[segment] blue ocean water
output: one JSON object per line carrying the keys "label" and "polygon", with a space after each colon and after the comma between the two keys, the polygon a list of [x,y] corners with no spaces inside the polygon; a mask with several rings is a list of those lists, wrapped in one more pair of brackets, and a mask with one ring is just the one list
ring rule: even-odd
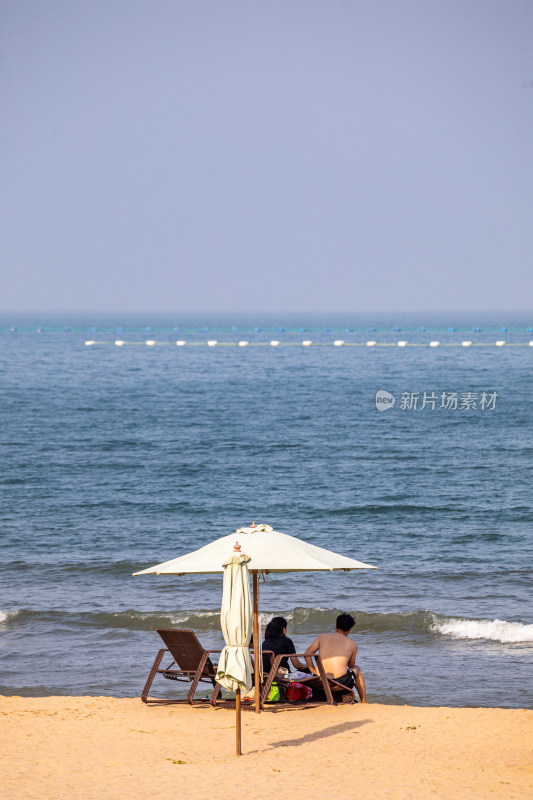
{"label": "blue ocean water", "polygon": [[[268,317],[14,317],[1,319],[0,486],[0,693],[138,696],[159,646],[156,626],[194,627],[205,646],[223,646],[218,619],[222,582],[220,576],[132,576],[132,572],[191,551],[254,520],[377,566],[376,572],[272,575],[261,586],[262,616],[284,613],[297,648],[304,649],[318,632],[330,629],[339,610],[354,613],[360,663],[372,701],[426,705],[528,707],[533,704],[533,613],[531,605],[533,540],[532,457],[533,347],[529,347],[531,319],[523,317]],[[266,347],[175,346],[175,340],[265,343]],[[380,389],[395,396],[394,408],[378,412],[374,398]],[[390,343],[389,347],[329,347],[334,341]],[[442,393],[457,393],[458,407],[441,407]],[[297,347],[305,339],[325,346]],[[398,339],[421,346],[397,348]],[[115,347],[115,339],[141,344]],[[162,346],[145,347],[148,338]]]}

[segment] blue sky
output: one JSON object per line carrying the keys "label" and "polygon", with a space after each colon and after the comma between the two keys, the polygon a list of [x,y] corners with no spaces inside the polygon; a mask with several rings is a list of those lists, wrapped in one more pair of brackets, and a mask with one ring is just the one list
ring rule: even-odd
{"label": "blue sky", "polygon": [[6,2],[0,4],[0,204],[1,264],[0,311],[340,311],[529,310],[533,293],[533,5],[529,0],[361,1],[259,1],[125,0]]}

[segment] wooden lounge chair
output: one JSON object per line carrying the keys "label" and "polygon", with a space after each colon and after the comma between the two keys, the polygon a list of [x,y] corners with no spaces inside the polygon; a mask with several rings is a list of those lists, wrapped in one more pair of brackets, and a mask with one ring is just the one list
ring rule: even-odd
{"label": "wooden lounge chair", "polygon": [[[156,675],[160,674],[171,680],[191,682],[186,701],[192,705],[195,692],[200,681],[210,682],[213,687],[213,692],[218,692],[219,687],[215,680],[216,674],[216,667],[212,662],[210,656],[214,653],[220,653],[220,650],[205,650],[200,643],[192,630],[174,629],[156,629],[166,646],[159,650],[152,667],[141,696],[142,701],[147,703],[149,690]],[[171,664],[165,670],[159,667],[166,652],[169,652],[173,660]]]}
{"label": "wooden lounge chair", "polygon": [[[351,689],[326,675],[320,655],[307,656],[314,658],[319,675],[311,675],[305,678],[298,678],[298,682],[323,692],[326,698],[327,703],[331,705],[338,699],[342,702],[348,702],[353,703],[356,699],[355,688]],[[277,675],[278,669],[283,658],[306,658],[305,654],[281,654],[271,658],[272,664],[271,669],[267,676],[262,689],[261,698],[263,703],[268,696],[272,682],[274,681],[285,686],[289,686],[291,682],[282,676]]]}

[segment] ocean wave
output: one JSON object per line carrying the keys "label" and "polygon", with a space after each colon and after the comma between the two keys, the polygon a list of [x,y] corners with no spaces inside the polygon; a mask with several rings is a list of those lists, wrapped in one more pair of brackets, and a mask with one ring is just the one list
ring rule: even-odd
{"label": "ocean wave", "polygon": [[533,624],[525,624],[517,622],[510,622],[502,620],[454,618],[442,619],[435,619],[433,626],[434,631],[451,637],[455,639],[483,639],[507,644],[533,642]]}
{"label": "ocean wave", "polygon": [[[426,635],[437,635],[454,639],[495,641],[505,644],[533,642],[533,624],[493,619],[471,619],[442,615],[430,610],[418,610],[406,612],[374,613],[345,609],[355,617],[354,634],[398,634],[408,638]],[[9,612],[0,611],[0,621],[13,626],[29,624],[105,629],[123,629],[138,631],[172,627],[186,628],[201,632],[220,631],[220,608],[170,611],[142,611],[131,609],[115,612],[71,612],[56,610],[39,610],[21,609]],[[297,607],[280,613],[287,619],[291,635],[314,635],[331,629],[340,610],[320,607]],[[260,622],[263,630],[269,620],[281,611],[274,612],[263,610],[260,615]]]}
{"label": "ocean wave", "polygon": [[0,622],[4,621],[16,626],[28,624],[62,626],[81,628],[90,628],[104,629],[115,628],[133,630],[154,630],[158,628],[173,627],[192,628],[196,630],[220,630],[220,609],[210,610],[179,611],[166,613],[162,611],[144,612],[131,609],[118,612],[72,612],[57,610],[46,610],[20,609],[0,617]]}
{"label": "ocean wave", "polygon": [[466,509],[449,505],[444,506],[440,505],[431,505],[400,503],[392,503],[388,504],[369,504],[341,506],[319,510],[333,516],[338,516],[351,515],[357,512],[367,513],[376,515],[381,514],[415,513],[420,514],[447,513],[445,514],[463,513]]}
{"label": "ocean wave", "polygon": [[[491,508],[484,505],[439,505],[401,503],[377,504],[365,504],[312,509],[308,512],[310,516],[314,513],[322,514],[326,517],[351,517],[358,514],[364,517],[383,517],[390,516],[396,518],[426,517],[449,518],[463,520],[470,519],[495,520],[497,515],[498,520],[521,522],[531,521],[533,517],[533,509],[529,506],[522,505],[499,508]],[[481,532],[479,537],[484,537]]]}

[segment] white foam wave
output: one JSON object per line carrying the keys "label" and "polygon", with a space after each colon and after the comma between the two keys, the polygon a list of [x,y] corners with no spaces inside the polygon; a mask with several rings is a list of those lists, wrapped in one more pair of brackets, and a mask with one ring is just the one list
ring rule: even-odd
{"label": "white foam wave", "polygon": [[483,639],[507,643],[533,642],[533,624],[525,624],[517,622],[510,622],[498,619],[490,620],[472,620],[457,618],[451,618],[445,621],[435,620],[432,626],[433,630],[456,639]]}
{"label": "white foam wave", "polygon": [[0,623],[6,621],[9,615],[9,614],[0,610]]}
{"label": "white foam wave", "polygon": [[220,610],[208,611],[194,611],[184,611],[184,612],[171,615],[170,617],[172,624],[182,624],[191,620],[191,618],[214,618],[220,616]]}

